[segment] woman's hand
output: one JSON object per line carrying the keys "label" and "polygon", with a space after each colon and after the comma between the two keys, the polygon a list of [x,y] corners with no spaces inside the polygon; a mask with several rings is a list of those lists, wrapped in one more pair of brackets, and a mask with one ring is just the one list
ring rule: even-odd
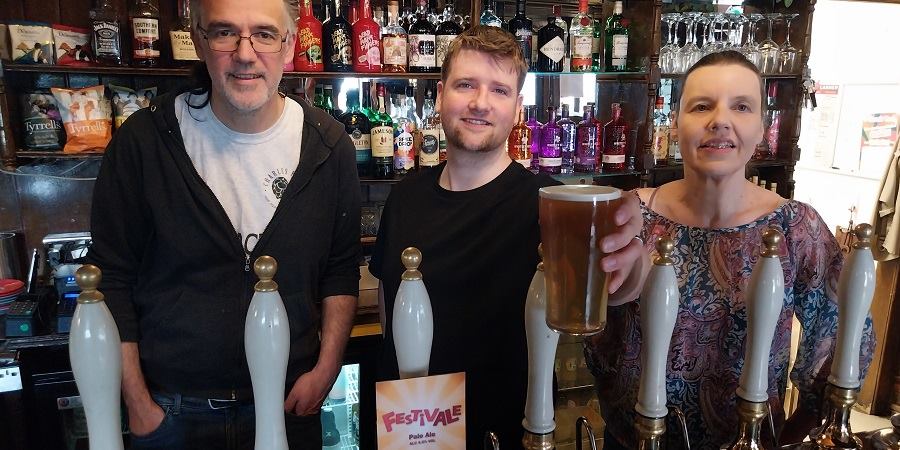
{"label": "woman's hand", "polygon": [[602,269],[610,274],[609,284],[610,304],[615,306],[637,298],[644,279],[649,269],[648,256],[640,239],[635,238],[641,231],[643,223],[638,196],[634,191],[623,193],[624,200],[615,211],[613,217],[616,229],[601,240],[601,250],[608,255],[601,260]]}

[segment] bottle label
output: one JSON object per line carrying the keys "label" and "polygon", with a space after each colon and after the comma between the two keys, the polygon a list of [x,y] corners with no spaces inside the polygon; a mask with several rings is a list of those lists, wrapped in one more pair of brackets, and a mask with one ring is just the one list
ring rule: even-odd
{"label": "bottle label", "polygon": [[405,36],[386,36],[382,38],[383,56],[384,65],[398,65],[407,66],[407,42]]}
{"label": "bottle label", "polygon": [[392,157],[394,154],[394,138],[393,127],[389,126],[380,126],[371,128],[371,145],[373,158],[383,158]]}
{"label": "bottle label", "polygon": [[394,166],[396,170],[408,170],[414,167],[414,156],[413,147],[414,139],[412,133],[403,129],[399,129],[394,140]]}
{"label": "bottle label", "polygon": [[441,162],[446,160],[447,147],[447,143],[445,134],[443,130],[443,127],[439,125],[439,158]]}
{"label": "bottle label", "polygon": [[652,146],[654,156],[657,161],[662,161],[667,160],[669,151],[669,140],[668,136],[669,132],[668,127],[662,126],[657,126],[654,131]]}
{"label": "bottle label", "polygon": [[563,40],[558,36],[555,37],[543,45],[540,50],[543,54],[554,62],[557,63],[561,61],[565,55],[565,46]]}
{"label": "bottle label", "polygon": [[532,57],[532,44],[533,36],[532,31],[526,28],[522,28],[515,31],[516,39],[522,51],[524,57],[526,61],[526,64],[530,66],[530,62]]}
{"label": "bottle label", "polygon": [[365,66],[381,66],[381,59],[378,36],[372,34],[372,29],[364,29],[359,35],[358,39],[354,41],[356,46],[356,59],[355,64]]}
{"label": "bottle label", "polygon": [[435,55],[436,40],[435,35],[423,34],[410,34],[408,37],[408,47],[409,66],[414,67],[431,68],[436,66],[436,53]]}
{"label": "bottle label", "polygon": [[121,58],[120,39],[120,32],[118,23],[105,21],[94,21],[93,26],[94,49],[97,56],[104,57]]}
{"label": "bottle label", "polygon": [[777,154],[781,115],[779,111],[770,111],[770,117],[771,117],[769,125],[766,131],[766,141],[768,146],[769,154],[773,156]]}
{"label": "bottle label", "polygon": [[317,69],[321,70],[320,67],[323,63],[321,29],[314,29],[310,26],[302,26],[298,31],[298,35],[295,52],[295,66],[296,70],[313,70]]}
{"label": "bottle label", "polygon": [[612,65],[616,67],[625,67],[627,58],[628,40],[628,35],[614,35],[612,38]]}
{"label": "bottle label", "polygon": [[625,162],[625,155],[623,154],[617,155],[613,155],[603,154],[602,159],[603,164],[619,164]]}
{"label": "bottle label", "polygon": [[582,166],[589,167],[593,167],[596,163],[596,158],[593,156],[582,155],[575,157],[575,164]]}
{"label": "bottle label", "polygon": [[161,52],[157,49],[159,38],[159,32],[158,19],[152,18],[138,18],[132,18],[133,41],[134,43],[133,50],[133,54],[135,58],[139,59],[158,58]]}
{"label": "bottle label", "polygon": [[173,59],[180,61],[195,61],[199,60],[192,40],[191,39],[191,33],[184,31],[170,31],[170,37],[172,45]]}
{"label": "bottle label", "polygon": [[351,140],[357,152],[357,161],[360,161],[359,157],[361,152],[370,155],[367,157],[371,157],[371,152],[372,148],[371,141],[371,135],[368,133],[362,133],[359,129],[355,129],[352,133],[350,133]]}
{"label": "bottle label", "polygon": [[560,167],[562,164],[562,157],[556,158],[548,158],[540,157],[539,160],[539,166],[544,167]]}
{"label": "bottle label", "polygon": [[442,67],[443,62],[446,56],[449,46],[452,41],[457,35],[436,35],[436,63],[437,67]]}
{"label": "bottle label", "polygon": [[592,54],[593,36],[581,36],[571,35],[571,57],[573,66],[578,60],[579,62],[586,61],[589,66]]}
{"label": "bottle label", "polygon": [[438,129],[430,129],[422,130],[422,146],[421,151],[419,154],[419,165],[425,167],[438,165],[440,161],[439,157],[440,143],[440,133]]}
{"label": "bottle label", "polygon": [[347,34],[343,28],[335,28],[331,34],[332,44],[330,60],[331,63],[337,65],[352,65],[352,45],[351,38]]}

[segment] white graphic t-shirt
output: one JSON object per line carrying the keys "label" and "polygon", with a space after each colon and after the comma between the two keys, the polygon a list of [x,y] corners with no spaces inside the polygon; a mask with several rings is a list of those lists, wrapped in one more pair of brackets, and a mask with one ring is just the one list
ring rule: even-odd
{"label": "white graphic t-shirt", "polygon": [[236,132],[226,127],[215,115],[208,104],[202,109],[191,108],[187,103],[188,97],[193,105],[202,104],[205,97],[183,93],[176,100],[175,112],[187,152],[198,173],[210,188],[224,209],[240,238],[245,252],[249,255],[274,214],[276,208],[299,162],[303,122],[303,111],[301,105],[289,98],[285,98],[285,106],[279,119],[271,128],[260,133],[248,134]]}

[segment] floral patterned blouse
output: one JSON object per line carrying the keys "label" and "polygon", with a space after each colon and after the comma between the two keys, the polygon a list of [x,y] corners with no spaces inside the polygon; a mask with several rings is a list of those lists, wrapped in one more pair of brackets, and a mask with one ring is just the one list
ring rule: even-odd
{"label": "floral patterned blouse", "polygon": [[[754,265],[759,258],[762,231],[773,226],[785,235],[780,252],[785,282],[784,306],[778,322],[770,356],[768,394],[777,429],[785,420],[783,405],[788,374],[792,319],[795,314],[802,327],[800,345],[790,378],[799,391],[802,406],[818,411],[830,367],[837,326],[836,286],[843,259],[837,242],[822,219],[811,206],[795,201],[788,201],[777,209],[751,223],[732,228],[708,229],[690,227],[676,223],[641,205],[644,222],[642,237],[652,255],[657,237],[668,234],[675,242],[674,258],[681,299],[667,364],[666,386],[669,405],[678,407],[685,413],[692,449],[716,449],[732,440],[736,431],[735,394],[742,366],[747,325],[744,298]],[[607,424],[607,432],[627,448],[637,448],[633,428],[634,411],[641,368],[640,304],[636,301],[609,308],[607,328],[603,332],[585,341],[586,360],[596,379],[602,414]],[[861,351],[861,371],[865,375],[875,346],[871,317],[866,322]],[[670,414],[667,424],[668,449],[682,448],[680,427]]]}

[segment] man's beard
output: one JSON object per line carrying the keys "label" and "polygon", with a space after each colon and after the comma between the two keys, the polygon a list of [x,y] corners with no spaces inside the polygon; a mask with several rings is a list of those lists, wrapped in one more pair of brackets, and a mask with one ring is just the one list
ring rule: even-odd
{"label": "man's beard", "polygon": [[460,150],[472,153],[487,153],[493,151],[498,147],[502,145],[502,142],[491,142],[492,135],[482,141],[481,143],[474,147],[466,146],[460,138],[458,128],[449,127],[444,130],[446,139],[449,147]]}

